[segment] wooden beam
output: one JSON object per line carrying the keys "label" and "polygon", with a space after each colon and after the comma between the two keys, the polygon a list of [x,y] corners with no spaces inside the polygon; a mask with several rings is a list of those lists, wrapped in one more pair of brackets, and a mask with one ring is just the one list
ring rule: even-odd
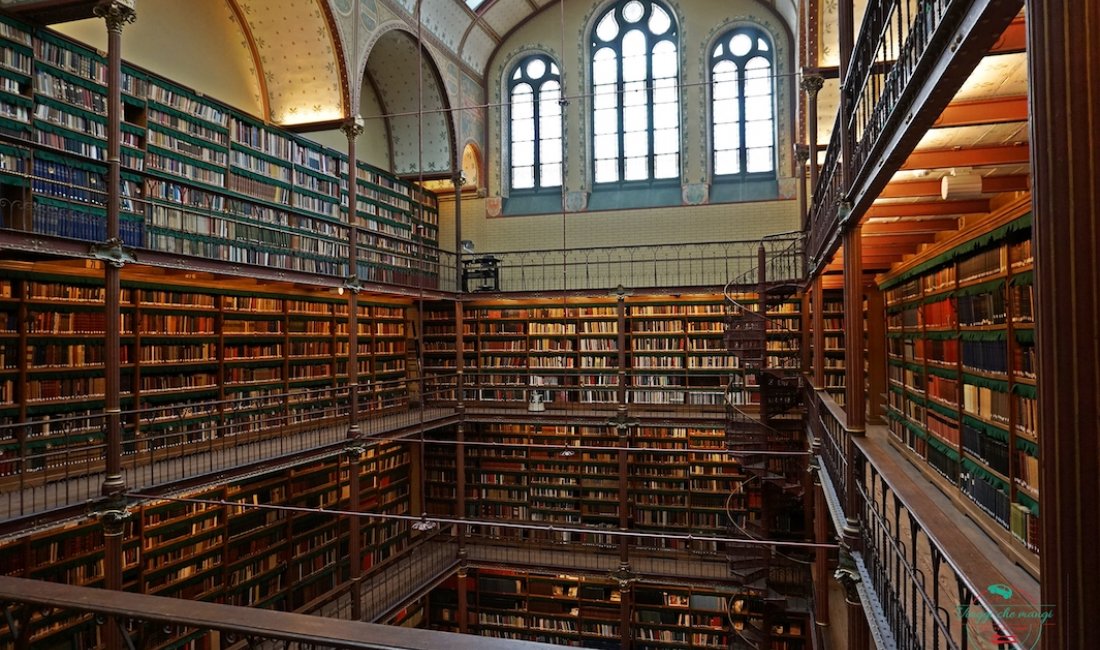
{"label": "wooden beam", "polygon": [[[929,197],[936,197],[941,196],[942,180],[926,180],[924,181],[900,182],[893,182],[887,185],[879,196],[881,198]],[[1028,175],[1013,175],[1011,176],[998,176],[982,177],[982,183],[981,192],[990,194],[1009,191],[1025,191],[1029,189],[1030,180]]]}
{"label": "wooden beam", "polygon": [[1028,115],[1028,101],[1026,96],[1008,97],[958,102],[954,102],[946,107],[939,117],[933,124],[933,128],[939,128],[1015,122],[1026,122]]}
{"label": "wooden beam", "polygon": [[899,216],[929,216],[956,215],[980,213],[988,213],[990,209],[989,200],[984,199],[976,200],[944,201],[935,201],[873,205],[869,208],[866,214],[868,218]]}
{"label": "wooden beam", "polygon": [[955,218],[947,217],[943,218],[897,221],[882,223],[864,223],[863,228],[863,236],[883,234],[902,233],[910,234],[917,233],[937,233],[945,231],[957,231],[959,221]]}
{"label": "wooden beam", "polygon": [[988,166],[1016,164],[1017,165],[1029,164],[1029,148],[1026,144],[977,147],[958,147],[949,149],[913,151],[899,169],[905,170],[947,168]]}

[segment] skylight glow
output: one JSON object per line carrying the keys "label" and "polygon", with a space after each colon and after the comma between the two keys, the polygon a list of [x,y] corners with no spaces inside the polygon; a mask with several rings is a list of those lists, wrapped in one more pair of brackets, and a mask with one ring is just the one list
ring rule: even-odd
{"label": "skylight glow", "polygon": [[466,5],[472,10],[477,10],[479,6],[483,4],[485,0],[465,0]]}

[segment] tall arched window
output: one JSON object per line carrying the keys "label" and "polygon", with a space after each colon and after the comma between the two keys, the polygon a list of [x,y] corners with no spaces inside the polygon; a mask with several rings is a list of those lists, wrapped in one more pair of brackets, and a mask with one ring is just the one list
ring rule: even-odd
{"label": "tall arched window", "polygon": [[712,115],[713,167],[715,176],[742,174],[775,174],[775,142],[773,53],[767,35],[758,28],[746,26],[733,29],[717,40],[710,59],[712,82]]}
{"label": "tall arched window", "polygon": [[556,63],[545,54],[533,54],[525,57],[517,63],[508,82],[510,104],[511,186],[512,190],[537,190],[541,188],[560,187],[562,183],[562,137],[560,72]]}
{"label": "tall arched window", "polygon": [[678,32],[670,12],[659,3],[646,0],[619,0],[597,20],[592,34],[593,148],[594,179],[596,183],[678,178],[680,173],[679,89],[678,84]]}

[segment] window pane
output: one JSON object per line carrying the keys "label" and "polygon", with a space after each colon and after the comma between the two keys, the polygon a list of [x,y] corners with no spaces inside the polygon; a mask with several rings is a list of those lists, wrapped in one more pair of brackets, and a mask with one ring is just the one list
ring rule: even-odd
{"label": "window pane", "polygon": [[561,186],[561,166],[559,162],[552,164],[543,164],[540,168],[540,187],[557,187]]}
{"label": "window pane", "polygon": [[738,33],[730,40],[730,53],[738,57],[746,55],[752,48],[753,43],[751,38],[747,35],[743,33]]}
{"label": "window pane", "polygon": [[739,105],[736,99],[723,100],[715,101],[713,109],[716,122],[727,122],[739,120]]}
{"label": "window pane", "polygon": [[715,152],[715,175],[740,173],[739,150],[720,150]]}
{"label": "window pane", "polygon": [[614,83],[618,80],[617,59],[615,52],[609,48],[603,48],[596,52],[593,62],[593,83],[597,85],[608,83]]}
{"label": "window pane", "polygon": [[619,32],[618,23],[614,15],[614,11],[609,11],[599,23],[596,29],[596,34],[598,38],[604,41],[609,41],[617,36]]}
{"label": "window pane", "polygon": [[724,48],[723,44],[719,43],[716,47],[713,52],[713,57],[721,57],[724,53]]}
{"label": "window pane", "polygon": [[529,141],[533,140],[535,136],[534,131],[534,123],[533,119],[524,119],[520,120],[513,120],[511,130],[511,134],[513,142],[524,141]]}
{"label": "window pane", "polygon": [[540,162],[545,163],[560,163],[562,160],[562,141],[558,138],[543,139],[540,144]]}
{"label": "window pane", "polygon": [[625,173],[624,180],[630,181],[633,180],[644,180],[648,179],[647,158],[628,158],[625,162]]}
{"label": "window pane", "polygon": [[601,85],[594,88],[594,109],[598,110],[617,107],[617,97],[615,85]]}
{"label": "window pane", "polygon": [[666,40],[659,42],[653,49],[652,66],[653,78],[675,77],[677,70],[677,59],[676,46],[671,42]]}
{"label": "window pane", "polygon": [[645,57],[648,50],[645,37],[642,31],[638,29],[633,29],[625,34],[622,39],[621,51],[624,58],[633,57]]}
{"label": "window pane", "polygon": [[533,101],[532,90],[529,84],[517,84],[513,89],[512,94],[512,99],[511,114],[513,119],[521,119],[528,118],[533,116]]}
{"label": "window pane", "polygon": [[526,166],[534,164],[534,142],[529,141],[525,142],[513,142],[512,147],[512,164],[515,166]]}
{"label": "window pane", "polygon": [[635,23],[643,17],[645,9],[642,4],[636,0],[631,0],[622,9],[623,19],[630,23]]}
{"label": "window pane", "polygon": [[765,39],[761,38],[758,38],[757,43],[757,49],[761,51],[769,51],[769,46]]}
{"label": "window pane", "polygon": [[751,97],[745,99],[745,116],[747,120],[753,120],[770,119],[772,115],[771,96],[763,96],[761,97]]}
{"label": "window pane", "polygon": [[618,134],[612,134],[610,135],[599,135],[594,138],[594,156],[596,159],[615,158],[619,155],[618,146]]}
{"label": "window pane", "polygon": [[773,171],[772,154],[772,147],[766,147],[767,148],[747,149],[747,155],[746,165],[748,173],[767,172]]}
{"label": "window pane", "polygon": [[642,106],[647,103],[646,86],[645,81],[635,81],[633,82],[628,82],[624,84],[623,101],[624,106]]}
{"label": "window pane", "polygon": [[661,129],[674,128],[678,126],[678,104],[661,104],[654,106],[653,112],[653,125],[655,129]]}
{"label": "window pane", "polygon": [[618,131],[618,117],[615,109],[607,109],[594,112],[594,133],[598,135],[600,134],[615,133]]}
{"label": "window pane", "polygon": [[623,81],[637,81],[646,79],[647,57],[646,53],[627,56],[624,50],[623,65]]}
{"label": "window pane", "polygon": [[518,189],[534,188],[534,172],[533,167],[513,167],[512,172],[512,187]]}
{"label": "window pane", "polygon": [[761,57],[755,57],[746,64],[745,81],[745,96],[757,96],[770,94],[772,86],[770,63]]}
{"label": "window pane", "polygon": [[539,128],[540,138],[544,140],[551,138],[561,138],[561,116],[554,115],[541,117],[539,123]]}
{"label": "window pane", "polygon": [[773,144],[773,125],[771,120],[747,121],[745,134],[746,146],[752,148],[770,146]]}
{"label": "window pane", "polygon": [[623,111],[624,132],[633,132],[645,130],[649,129],[648,120],[648,106],[637,106],[635,107],[626,107]]}
{"label": "window pane", "polygon": [[720,123],[714,125],[714,147],[717,149],[733,149],[740,146],[739,124],[736,122]]}
{"label": "window pane", "polygon": [[512,77],[513,80],[520,79],[522,75],[522,71],[520,67],[517,67]]}
{"label": "window pane", "polygon": [[531,60],[526,67],[526,71],[529,78],[536,80],[542,77],[546,71],[546,63],[541,59],[536,58]]}
{"label": "window pane", "polygon": [[654,4],[651,8],[651,15],[648,23],[651,33],[658,36],[664,34],[671,27],[671,20],[668,14],[664,10]]}
{"label": "window pane", "polygon": [[549,81],[544,83],[540,91],[539,98],[540,103],[539,112],[541,117],[559,117],[561,109],[559,102],[560,94],[557,81]]}
{"label": "window pane", "polygon": [[644,133],[635,133],[633,134],[628,134],[624,136],[624,155],[629,158],[643,157],[649,154],[648,134]]}
{"label": "window pane", "polygon": [[662,179],[663,178],[675,178],[679,176],[678,161],[678,155],[675,154],[655,156],[654,167],[654,178]]}
{"label": "window pane", "polygon": [[664,79],[658,79],[653,82],[654,92],[653,99],[654,103],[669,103],[676,102],[678,98],[675,78],[668,78]]}
{"label": "window pane", "polygon": [[614,159],[603,160],[597,159],[595,162],[595,182],[599,183],[608,182],[614,182],[618,180],[618,162]]}
{"label": "window pane", "polygon": [[654,154],[664,154],[677,153],[679,149],[679,128],[655,130],[654,134]]}

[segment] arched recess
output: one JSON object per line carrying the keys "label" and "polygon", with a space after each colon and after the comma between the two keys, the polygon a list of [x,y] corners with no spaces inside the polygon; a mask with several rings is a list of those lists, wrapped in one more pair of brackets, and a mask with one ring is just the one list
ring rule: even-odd
{"label": "arched recess", "polygon": [[[391,29],[376,40],[367,58],[364,74],[376,91],[388,125],[393,172],[403,175],[423,174],[436,176],[451,171],[455,153],[453,121],[448,117],[450,107],[439,70],[427,49],[419,49],[415,37],[402,29]],[[369,121],[378,115],[363,115]]]}

